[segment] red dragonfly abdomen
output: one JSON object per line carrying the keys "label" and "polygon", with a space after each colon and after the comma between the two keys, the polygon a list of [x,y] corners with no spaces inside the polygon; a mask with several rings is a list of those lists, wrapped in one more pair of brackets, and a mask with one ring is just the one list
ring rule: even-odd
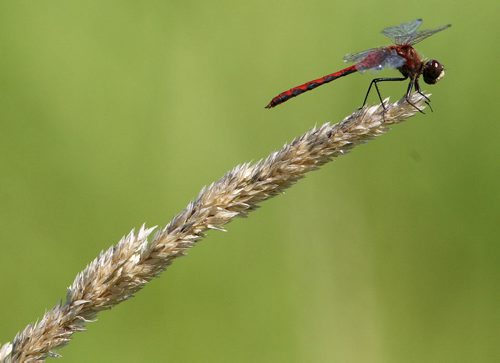
{"label": "red dragonfly abdomen", "polygon": [[292,88],[286,91],[281,93],[272,99],[266,108],[272,108],[280,104],[285,102],[290,99],[310,90],[314,89],[322,85],[330,82],[341,77],[348,75],[357,71],[356,64],[336,72],[327,75],[317,79]]}

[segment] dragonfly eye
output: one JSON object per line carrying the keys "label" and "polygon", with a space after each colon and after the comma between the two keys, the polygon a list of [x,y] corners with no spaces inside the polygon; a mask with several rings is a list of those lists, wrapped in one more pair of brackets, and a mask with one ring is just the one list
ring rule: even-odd
{"label": "dragonfly eye", "polygon": [[443,65],[437,61],[435,60],[430,60],[425,63],[425,64],[423,68],[423,72],[422,72],[424,80],[427,84],[434,84],[438,82],[444,75],[445,74]]}

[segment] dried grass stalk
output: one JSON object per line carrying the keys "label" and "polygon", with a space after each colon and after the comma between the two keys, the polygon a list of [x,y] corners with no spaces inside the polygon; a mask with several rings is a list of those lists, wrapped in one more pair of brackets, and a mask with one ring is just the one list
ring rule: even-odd
{"label": "dried grass stalk", "polygon": [[[153,239],[149,238],[155,228],[141,227],[137,234],[133,230],[115,245],[103,252],[82,271],[68,289],[65,303],[60,303],[45,313],[41,320],[28,326],[16,335],[12,343],[5,343],[0,350],[0,362],[43,362],[46,358],[60,356],[52,350],[67,344],[75,332],[84,331],[86,323],[94,321],[98,312],[110,308],[131,297],[148,282],[163,271],[178,257],[182,256],[203,237],[205,232],[211,229],[224,230],[223,226],[237,216],[243,216],[255,208],[260,202],[280,193],[309,172],[316,169],[333,158],[345,154],[355,146],[387,131],[387,126],[404,120],[418,111],[403,100],[392,104],[387,104],[385,113],[381,105],[362,108],[334,126],[327,123],[318,128],[314,128],[287,144],[280,150],[253,164],[248,163],[237,166],[218,181],[202,189],[197,199],[192,202],[164,228],[155,232]],[[425,99],[415,93],[411,101],[420,108],[424,108]]]}

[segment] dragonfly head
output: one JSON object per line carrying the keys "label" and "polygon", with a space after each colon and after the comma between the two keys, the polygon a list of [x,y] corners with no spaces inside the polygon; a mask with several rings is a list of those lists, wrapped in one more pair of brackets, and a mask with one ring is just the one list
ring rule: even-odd
{"label": "dragonfly head", "polygon": [[430,59],[432,60],[427,61],[424,65],[422,73],[424,80],[427,84],[434,84],[438,82],[444,75],[445,74],[443,65],[436,60]]}

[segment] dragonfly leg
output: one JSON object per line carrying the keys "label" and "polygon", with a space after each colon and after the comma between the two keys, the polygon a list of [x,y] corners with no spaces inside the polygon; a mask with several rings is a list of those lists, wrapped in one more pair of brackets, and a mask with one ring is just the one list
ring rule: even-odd
{"label": "dragonfly leg", "polygon": [[374,85],[378,96],[381,103],[385,111],[385,106],[379,90],[378,85],[379,82],[394,81],[403,81],[407,79],[409,77],[392,77],[390,78],[376,78],[372,80],[365,96],[362,107],[364,107],[366,104],[372,86]]}
{"label": "dragonfly leg", "polygon": [[425,112],[417,107],[417,106],[410,101],[410,98],[411,92],[415,84],[415,80],[413,79],[411,79],[406,92],[405,98],[408,104],[409,104],[419,111],[420,113],[425,114]]}
{"label": "dragonfly leg", "polygon": [[426,105],[428,106],[432,113],[433,111],[433,109],[430,103],[430,99],[424,94],[421,91],[419,83],[417,78],[417,80],[415,80],[415,88],[418,94],[420,94],[425,100]]}

